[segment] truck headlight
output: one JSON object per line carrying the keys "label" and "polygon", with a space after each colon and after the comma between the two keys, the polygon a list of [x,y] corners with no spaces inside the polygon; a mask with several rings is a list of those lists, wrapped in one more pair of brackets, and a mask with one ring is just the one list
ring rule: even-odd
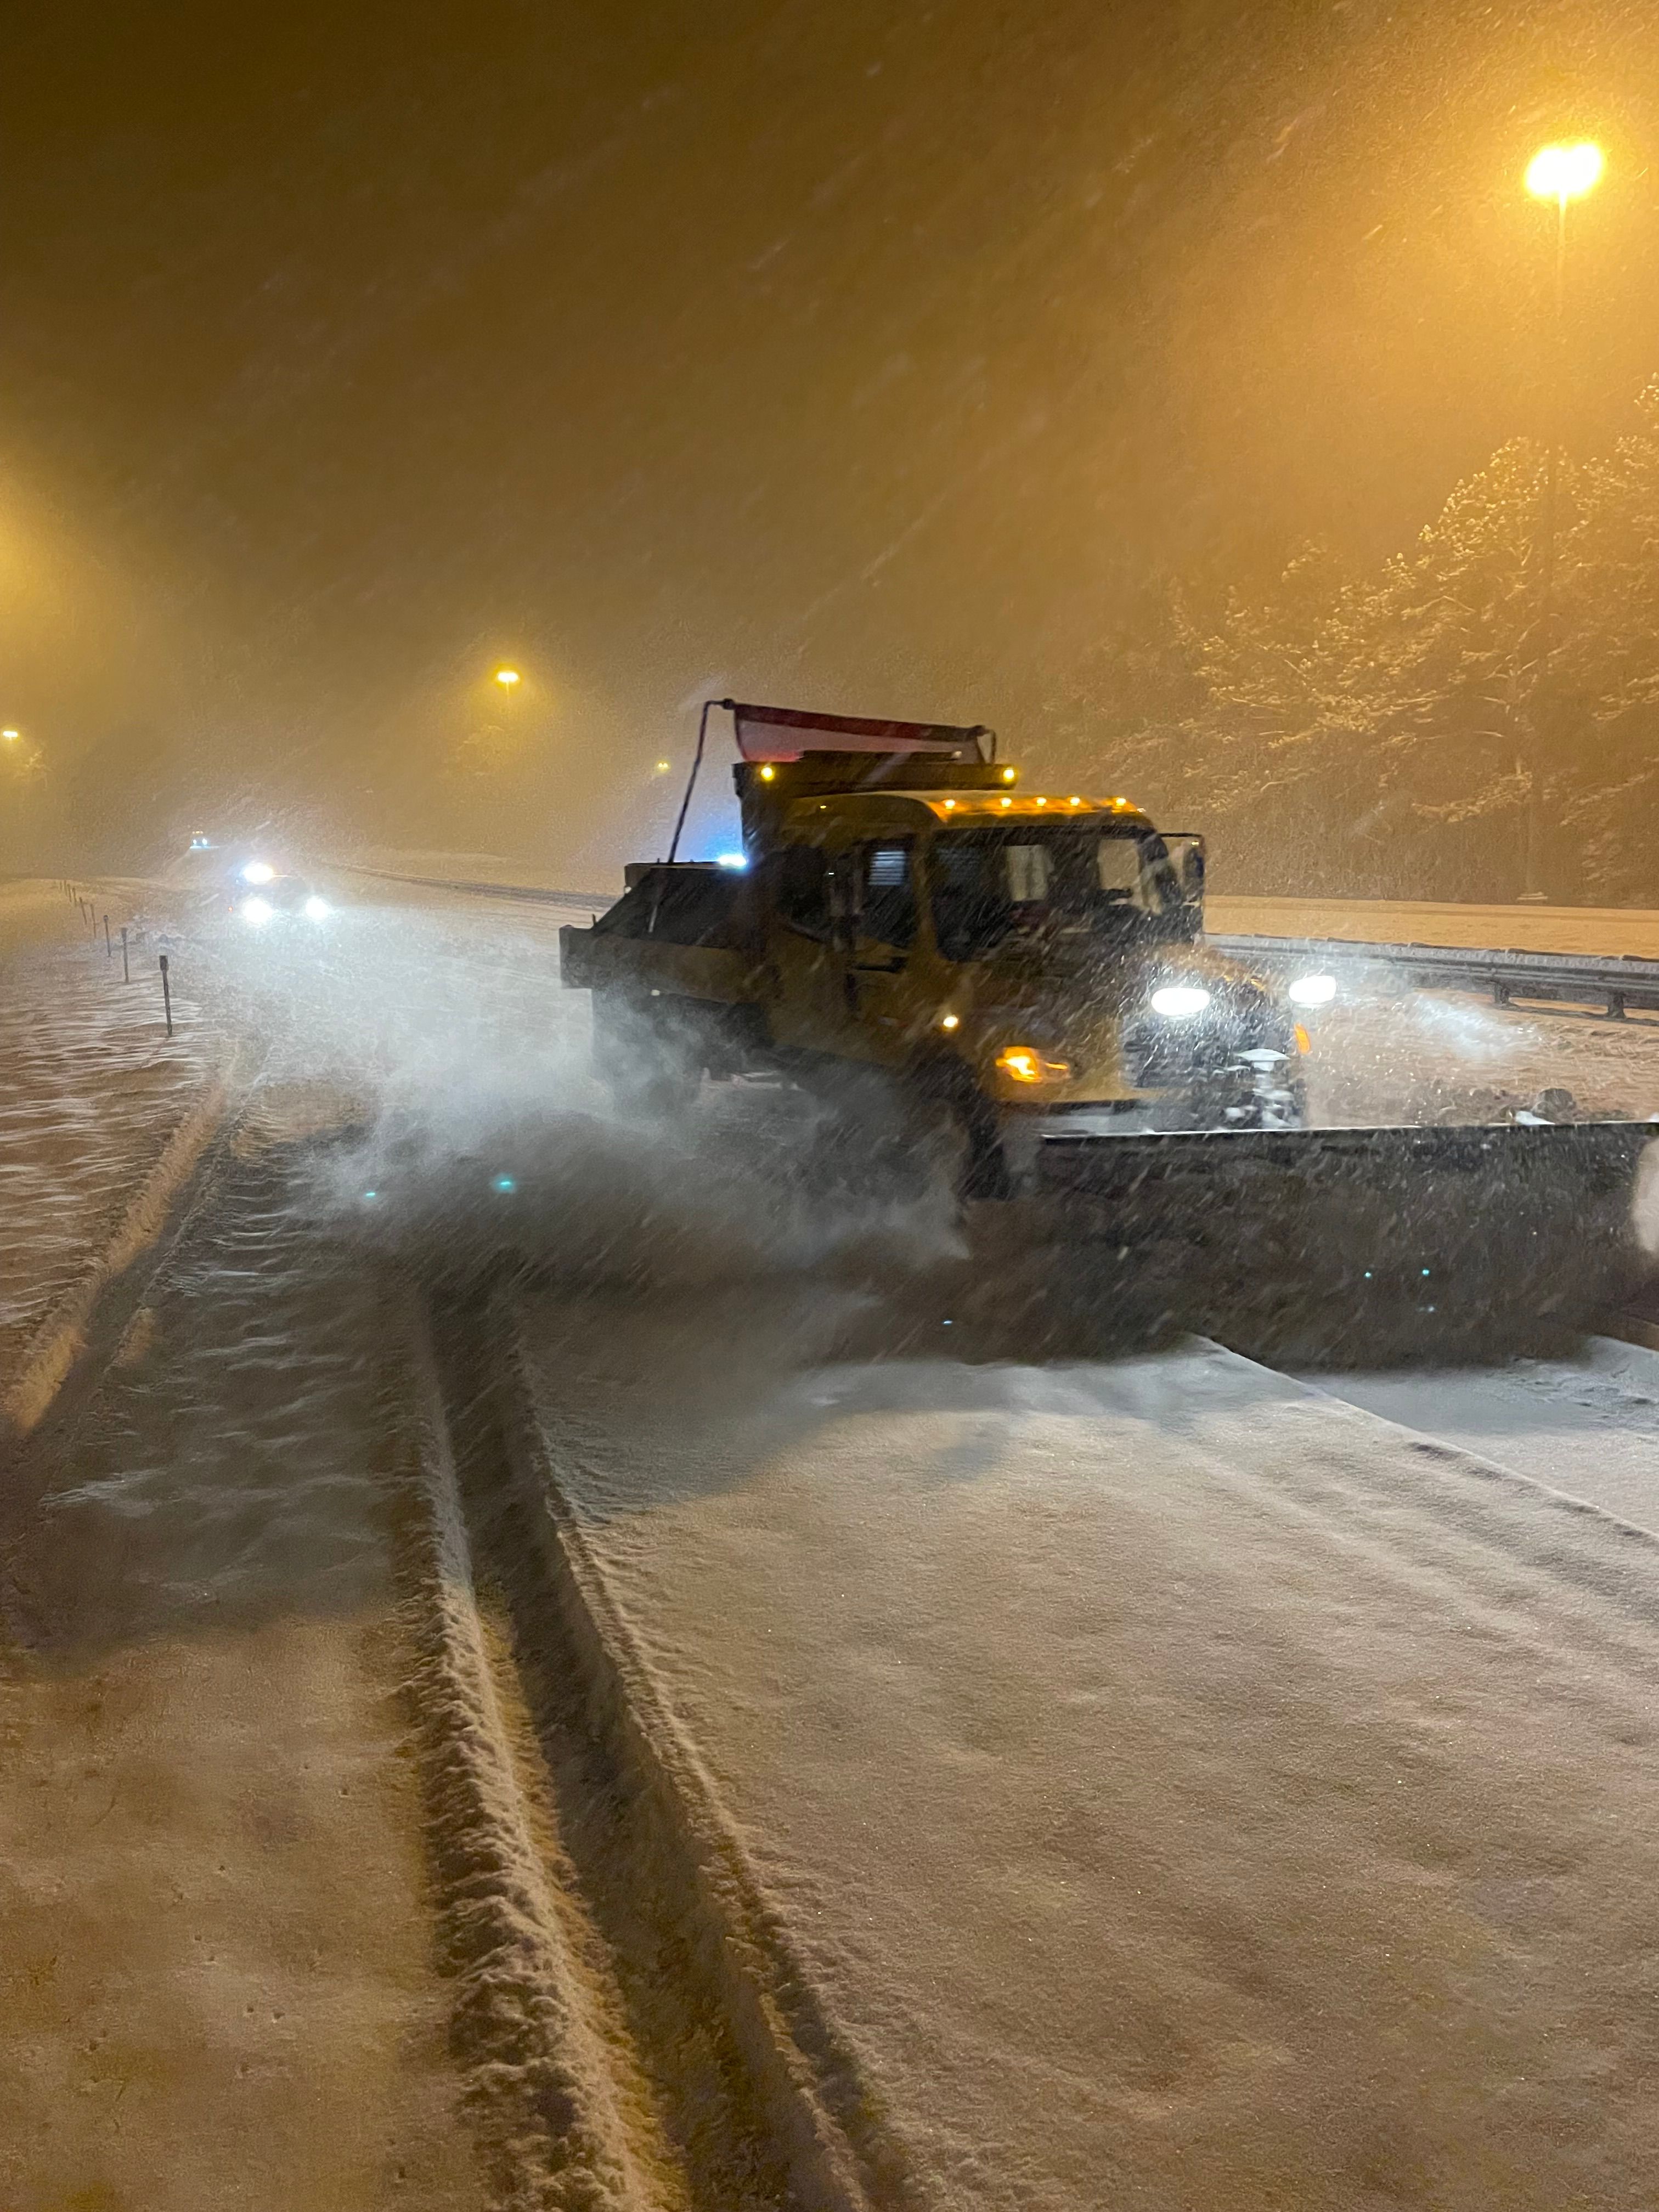
{"label": "truck headlight", "polygon": [[1328,974],[1311,974],[1297,978],[1289,984],[1286,994],[1294,1004],[1305,1007],[1316,1007],[1331,1003],[1337,993],[1337,979]]}
{"label": "truck headlight", "polygon": [[1154,993],[1150,1002],[1153,1012],[1170,1019],[1187,1019],[1201,1013],[1211,1003],[1211,993],[1206,989],[1195,986],[1174,985],[1163,988]]}
{"label": "truck headlight", "polygon": [[242,902],[240,911],[244,921],[256,927],[264,925],[272,918],[273,908],[268,901],[258,896],[251,896]]}
{"label": "truck headlight", "polygon": [[319,896],[314,894],[307,897],[303,903],[302,911],[306,918],[314,922],[319,922],[328,918],[331,910],[326,901]]}

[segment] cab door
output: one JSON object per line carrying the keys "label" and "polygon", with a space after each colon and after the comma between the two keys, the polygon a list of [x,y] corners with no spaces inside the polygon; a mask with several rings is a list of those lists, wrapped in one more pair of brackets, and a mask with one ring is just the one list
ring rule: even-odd
{"label": "cab door", "polygon": [[844,872],[837,867],[837,858],[821,840],[802,839],[780,847],[763,864],[768,874],[760,887],[763,905],[771,913],[763,973],[763,992],[774,1043],[794,1051],[843,1054],[847,1048],[846,965],[848,903]]}
{"label": "cab door", "polygon": [[842,963],[842,994],[848,1024],[849,1051],[856,1057],[883,1061],[902,1058],[914,1012],[914,988],[909,972],[920,926],[915,839],[909,836],[891,834],[863,838],[837,858],[837,872],[851,896]]}
{"label": "cab door", "polygon": [[919,920],[915,839],[905,836],[854,836],[838,823],[820,841],[803,841],[780,848],[764,865],[775,872],[763,893],[775,916],[768,945],[766,990],[773,1039],[783,1047],[878,1062],[901,1057],[908,1024],[909,964]]}

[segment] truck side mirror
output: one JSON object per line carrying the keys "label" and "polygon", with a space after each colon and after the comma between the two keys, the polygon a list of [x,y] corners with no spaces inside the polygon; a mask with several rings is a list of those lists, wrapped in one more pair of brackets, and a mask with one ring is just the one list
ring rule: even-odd
{"label": "truck side mirror", "polygon": [[1165,833],[1164,840],[1184,904],[1201,908],[1205,895],[1206,876],[1206,851],[1204,837],[1194,833]]}

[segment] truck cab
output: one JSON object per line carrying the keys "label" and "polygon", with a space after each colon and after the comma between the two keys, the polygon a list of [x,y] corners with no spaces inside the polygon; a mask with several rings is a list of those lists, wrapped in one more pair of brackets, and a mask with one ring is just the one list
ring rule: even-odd
{"label": "truck cab", "polygon": [[1196,836],[1164,833],[1124,798],[1022,791],[1017,769],[992,762],[805,752],[795,762],[742,762],[734,773],[744,818],[745,867],[653,864],[631,868],[625,897],[591,928],[561,933],[564,981],[595,992],[596,1050],[601,1073],[645,1064],[659,1094],[702,1078],[768,1070],[800,1075],[840,1060],[881,1067],[957,1119],[991,1180],[1055,1124],[1125,1134],[1158,1130],[1297,1126],[1304,1116],[1296,1030],[1273,987],[1203,944],[1204,845]]}

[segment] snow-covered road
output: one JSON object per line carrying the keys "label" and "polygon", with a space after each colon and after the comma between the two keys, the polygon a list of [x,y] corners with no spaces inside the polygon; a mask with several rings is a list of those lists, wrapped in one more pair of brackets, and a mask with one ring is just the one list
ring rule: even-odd
{"label": "snow-covered road", "polygon": [[[183,1239],[64,1419],[8,1493],[8,1625],[24,1643],[0,1680],[11,1781],[0,1803],[0,1877],[12,1885],[5,2129],[21,2186],[203,2205],[238,2160],[249,2204],[471,2202],[452,2113],[464,2105],[484,2147],[481,2202],[503,2206],[574,2160],[595,2205],[984,2207],[1634,2204],[1658,2162],[1647,1901],[1659,1870],[1659,1793],[1647,1754],[1659,1668],[1659,1357],[1603,1341],[1544,1362],[1294,1379],[1173,1333],[1157,1297],[1056,1344],[1024,1316],[1008,1255],[966,1259],[942,1204],[875,1177],[820,1110],[778,1093],[716,1097],[673,1129],[616,1121],[589,1076],[584,1002],[556,984],[557,910],[344,879],[327,928],[259,936],[155,890],[203,1037],[257,1043],[264,1069]],[[1607,1111],[1659,1109],[1659,1040],[1650,1032],[1415,995],[1338,1008],[1314,1040],[1324,1111],[1346,1121],[1498,1110],[1555,1083]],[[410,1579],[407,1391],[422,1365],[384,1293],[389,1260],[429,1294],[440,1381],[422,1449],[434,1568]],[[638,1686],[680,1752],[651,1771],[615,1686]],[[548,1580],[550,1493],[599,1581]],[[850,1171],[802,1178],[793,1154],[835,1139]],[[629,1647],[615,1680],[588,1678],[612,1632]],[[88,1191],[125,1172],[92,1146]],[[78,2123],[54,2148],[52,2112],[70,2094]],[[529,1458],[502,1440],[531,1403]]]}
{"label": "snow-covered road", "polygon": [[[1659,2160],[1647,1898],[1659,1869],[1659,1782],[1649,1757],[1659,1668],[1659,1546],[1545,1489],[1212,1348],[1070,1365],[967,1367],[943,1358],[844,1363],[823,1296],[780,1286],[710,1301],[532,1302],[520,1319],[549,1465],[651,1675],[700,1753],[871,2092],[915,2161],[916,2202],[955,2207],[1371,2205],[1546,2208],[1639,2203]],[[1607,1368],[1598,1422],[1621,1443],[1620,1503],[1659,1524],[1658,1358],[1624,1370],[1622,1432]]]}
{"label": "snow-covered road", "polygon": [[371,1447],[379,1425],[376,1276],[308,1237],[294,1197],[282,1115],[255,1106],[197,1219],[113,1342],[94,1344],[100,1387],[71,1422],[60,1413],[7,1469],[0,1723],[0,2205],[165,2205],[179,2212],[284,2212],[298,2205],[471,2212],[476,2197],[446,2044],[446,1990],[434,1964],[396,1597],[386,1557],[385,1491]]}
{"label": "snow-covered road", "polygon": [[1401,1372],[1323,1371],[1308,1377],[1309,1385],[1418,1435],[1440,1438],[1659,1535],[1659,1352],[1598,1337],[1585,1344],[1577,1359],[1559,1361],[1522,1358],[1500,1366],[1454,1366]]}

